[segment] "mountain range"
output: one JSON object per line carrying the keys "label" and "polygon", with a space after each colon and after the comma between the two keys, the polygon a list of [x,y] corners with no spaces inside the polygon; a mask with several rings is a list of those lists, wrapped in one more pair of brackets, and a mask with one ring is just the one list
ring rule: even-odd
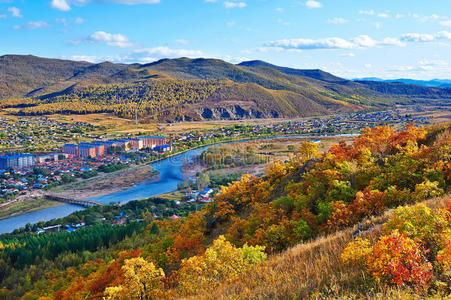
{"label": "mountain range", "polygon": [[441,79],[423,80],[407,79],[403,78],[397,79],[383,79],[375,77],[369,77],[365,78],[353,79],[356,81],[376,81],[380,82],[397,83],[395,82],[401,83],[418,85],[428,87],[435,87],[450,88],[451,86],[451,79]]}
{"label": "mountain range", "polygon": [[346,111],[353,111],[395,104],[445,100],[451,99],[451,88],[430,87],[400,82],[389,82],[374,80],[348,80],[320,70],[307,70],[288,68],[274,65],[261,61],[247,61],[236,65],[217,59],[192,59],[186,58],[164,59],[148,64],[121,64],[106,62],[96,64],[87,62],[42,58],[29,55],[6,55],[0,57],[0,107],[19,107],[19,114],[33,115],[57,113],[75,113],[110,112],[123,117],[133,117],[137,112],[142,119],[173,122],[184,120],[229,119],[314,116]]}

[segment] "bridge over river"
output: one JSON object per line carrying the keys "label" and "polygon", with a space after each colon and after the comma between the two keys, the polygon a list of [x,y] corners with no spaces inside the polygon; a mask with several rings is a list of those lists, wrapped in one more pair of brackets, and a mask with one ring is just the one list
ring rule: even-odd
{"label": "bridge over river", "polygon": [[59,196],[48,194],[44,196],[46,199],[54,201],[62,202],[66,203],[80,206],[84,207],[101,206],[105,204],[96,201],[90,200],[67,198]]}

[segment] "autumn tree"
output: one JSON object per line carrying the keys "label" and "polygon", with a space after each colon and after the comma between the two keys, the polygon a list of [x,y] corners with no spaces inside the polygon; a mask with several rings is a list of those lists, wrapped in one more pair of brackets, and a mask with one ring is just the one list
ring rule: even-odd
{"label": "autumn tree", "polygon": [[178,272],[179,283],[178,290],[183,295],[190,295],[208,291],[213,289],[221,283],[229,282],[237,278],[240,274],[249,269],[250,266],[259,262],[265,259],[264,247],[258,246],[254,247],[245,245],[241,248],[236,248],[221,235],[205,252],[203,255],[198,255],[183,261],[180,269]]}
{"label": "autumn tree", "polygon": [[124,281],[121,285],[106,288],[105,293],[105,299],[111,300],[114,299],[158,299],[162,294],[164,273],[162,269],[156,268],[154,264],[145,260],[141,257],[126,260],[122,268]]}

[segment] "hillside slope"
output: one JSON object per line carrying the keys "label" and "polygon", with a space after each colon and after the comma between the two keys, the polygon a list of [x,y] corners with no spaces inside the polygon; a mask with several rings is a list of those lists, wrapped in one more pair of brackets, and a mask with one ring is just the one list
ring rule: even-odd
{"label": "hillside slope", "polygon": [[[331,147],[327,153],[318,153],[317,144],[305,142],[300,144],[287,161],[272,163],[260,177],[245,175],[240,180],[222,188],[210,203],[183,218],[154,220],[151,213],[144,213],[147,202],[155,206],[153,200],[130,202],[127,206],[109,207],[118,213],[122,210],[131,215],[143,216],[146,221],[114,226],[99,224],[72,233],[9,235],[0,237],[0,266],[4,272],[0,274],[0,296],[36,299],[40,297],[59,299],[112,299],[237,298],[321,298],[345,296],[359,298],[376,291],[401,291],[407,295],[436,295],[439,290],[445,298],[450,292],[447,260],[451,237],[451,206],[445,211],[431,212],[416,203],[449,193],[451,180],[450,147],[450,123],[423,128],[410,125],[398,133],[389,127],[377,127],[364,130],[361,135],[354,138],[352,144],[340,143]],[[387,227],[402,244],[400,249],[407,255],[396,266],[401,267],[413,260],[420,263],[419,267],[407,265],[407,275],[394,282],[389,275],[381,274],[382,286],[357,264],[346,266],[340,260],[341,252],[356,234],[368,238],[368,247],[355,254],[369,255],[369,247],[377,238],[380,223],[386,220],[386,210],[405,205],[414,208],[398,208],[390,228],[385,226],[381,232],[386,235]],[[97,214],[107,206],[91,208],[86,212],[98,221]],[[390,257],[392,248],[386,247],[373,253]],[[70,220],[82,220],[84,212],[75,212]],[[385,269],[389,261],[382,261],[381,271]],[[401,237],[396,231],[405,231]]]}
{"label": "hillside slope", "polygon": [[[18,113],[28,114],[112,112],[125,117],[135,115],[137,109],[143,120],[177,121],[186,120],[285,117],[300,117],[328,114],[343,111],[354,111],[370,107],[379,107],[399,103],[429,100],[433,99],[439,101],[451,99],[451,89],[423,87],[401,83],[391,83],[363,81],[359,82],[343,79],[321,70],[302,70],[277,66],[261,61],[249,61],[236,65],[217,59],[191,59],[187,58],[165,59],[148,64],[116,64],[107,62],[96,64],[63,60],[41,58],[33,56],[8,55],[0,57],[0,98],[3,106],[18,106],[19,100],[7,101],[11,98],[33,98],[33,102],[25,99],[22,104],[33,107],[22,109]],[[199,85],[209,86],[213,80],[221,83],[215,85],[222,88],[212,90],[207,94],[186,95],[179,99],[174,99],[166,87],[173,85],[183,86],[188,82]],[[151,95],[139,93],[145,85],[144,90],[153,90],[157,85],[159,90]],[[104,90],[96,99],[85,91]],[[176,106],[177,114],[171,117]],[[122,106],[118,114],[117,104]],[[146,109],[150,106],[160,110]],[[198,99],[194,104],[191,99]]]}
{"label": "hillside slope", "polygon": [[[381,225],[386,222],[393,213],[394,208],[379,216],[370,218],[350,228],[297,245],[276,255],[271,256],[265,261],[247,272],[233,282],[224,284],[211,292],[199,295],[195,298],[208,299],[305,299],[331,298],[358,299],[366,298],[377,293],[380,299],[414,299],[418,297],[407,287],[394,287],[384,283],[377,284],[367,279],[358,266],[351,268],[343,263],[340,257],[348,244],[353,241],[358,232],[360,237],[374,240],[381,235]],[[445,208],[451,201],[451,194],[436,198],[422,202],[431,208]]]}

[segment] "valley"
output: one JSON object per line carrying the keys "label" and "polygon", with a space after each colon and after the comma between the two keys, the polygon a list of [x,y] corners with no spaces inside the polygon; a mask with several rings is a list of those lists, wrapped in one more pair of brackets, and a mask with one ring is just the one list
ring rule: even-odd
{"label": "valley", "polygon": [[[428,87],[396,82],[350,81],[322,71],[285,68],[258,61],[231,64],[217,59],[165,59],[148,64],[97,64],[23,56],[2,56],[0,60],[0,84],[4,84],[0,102],[0,158],[5,167],[1,172],[0,225],[0,298],[13,299],[22,297],[68,299],[94,298],[127,299],[132,283],[124,279],[124,270],[135,263],[159,274],[146,294],[164,298],[248,298],[272,295],[277,298],[296,296],[308,298],[366,295],[376,290],[382,295],[445,294],[447,247],[449,220],[449,134],[451,95],[449,88]],[[428,271],[411,276],[421,276],[421,286],[402,277],[402,287],[394,285],[387,276],[374,273],[371,251],[376,255],[383,239],[395,240],[426,251],[417,253],[418,265]],[[400,222],[425,210],[440,226],[433,227],[435,247],[410,232],[384,231],[387,223],[394,222],[389,212],[400,212]],[[47,195],[95,201],[95,206],[87,208],[45,200]],[[336,282],[340,290],[333,289],[327,282]],[[253,285],[257,281],[266,283],[264,288]],[[368,240],[353,239],[357,233]],[[251,281],[239,279],[246,274]],[[433,211],[420,204],[425,202]]]}

